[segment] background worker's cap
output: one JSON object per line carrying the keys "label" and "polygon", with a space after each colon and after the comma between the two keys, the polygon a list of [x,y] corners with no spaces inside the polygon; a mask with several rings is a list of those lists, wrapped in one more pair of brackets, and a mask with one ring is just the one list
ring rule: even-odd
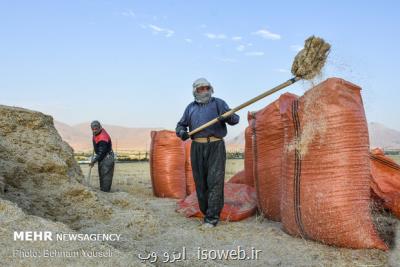
{"label": "background worker's cap", "polygon": [[[98,121],[92,121],[91,125],[90,123],[90,129],[91,127],[94,135],[98,135],[101,131],[102,128],[100,122]],[[97,130],[94,130],[95,129]]]}
{"label": "background worker's cap", "polygon": [[101,129],[102,127],[99,121],[95,120],[91,122],[91,128],[94,129],[94,128]]}
{"label": "background worker's cap", "polygon": [[93,135],[97,135],[102,131],[102,127],[99,121],[96,120],[91,122],[91,127]]}

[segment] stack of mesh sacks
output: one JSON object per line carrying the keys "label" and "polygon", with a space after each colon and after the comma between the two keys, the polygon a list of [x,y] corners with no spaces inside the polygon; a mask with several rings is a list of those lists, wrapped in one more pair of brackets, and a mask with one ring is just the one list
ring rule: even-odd
{"label": "stack of mesh sacks", "polygon": [[[188,217],[202,217],[203,215],[200,211],[195,190],[195,185],[191,165],[190,156],[191,140],[185,141],[180,140],[173,131],[161,130],[163,131],[155,131],[151,132],[150,168],[153,193],[156,197],[172,198],[179,199],[177,203],[177,211]],[[251,216],[256,212],[256,194],[254,188],[250,186],[242,184],[238,184],[226,183],[224,187],[224,197],[225,203],[221,215],[221,220],[232,221],[237,221],[242,220]]]}
{"label": "stack of mesh sacks", "polygon": [[321,242],[333,246],[353,248],[375,248],[387,251],[388,246],[380,237],[374,224],[370,209],[371,199],[371,175],[369,152],[369,141],[367,124],[360,92],[361,88],[349,82],[336,78],[330,78],[306,92],[303,96],[299,97],[288,93],[281,95],[279,99],[259,111],[250,113],[249,120],[250,138],[246,138],[246,142],[250,139],[252,148],[251,159],[252,164],[244,167],[252,170],[257,196],[259,210],[266,218],[282,222],[283,230],[291,235]]}

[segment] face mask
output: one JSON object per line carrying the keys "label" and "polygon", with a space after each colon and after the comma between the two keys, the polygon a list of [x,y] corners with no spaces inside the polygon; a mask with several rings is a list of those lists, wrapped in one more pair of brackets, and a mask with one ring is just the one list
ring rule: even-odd
{"label": "face mask", "polygon": [[208,103],[210,99],[212,94],[211,90],[207,91],[209,92],[200,93],[194,92],[195,101],[202,104]]}
{"label": "face mask", "polygon": [[97,135],[101,132],[102,128],[95,128],[97,129],[92,129],[92,131],[93,135]]}

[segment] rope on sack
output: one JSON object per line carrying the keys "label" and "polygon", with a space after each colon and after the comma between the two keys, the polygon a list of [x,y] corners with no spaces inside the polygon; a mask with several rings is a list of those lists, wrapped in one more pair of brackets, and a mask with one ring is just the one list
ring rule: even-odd
{"label": "rope on sack", "polygon": [[294,125],[295,135],[295,157],[294,176],[294,180],[293,184],[294,188],[294,208],[295,220],[300,232],[300,234],[303,238],[307,238],[307,234],[306,234],[302,219],[301,212],[301,172],[301,164],[302,166],[300,150],[297,144],[299,141],[301,133],[299,116],[298,115],[298,100],[294,100],[292,104],[292,116]]}

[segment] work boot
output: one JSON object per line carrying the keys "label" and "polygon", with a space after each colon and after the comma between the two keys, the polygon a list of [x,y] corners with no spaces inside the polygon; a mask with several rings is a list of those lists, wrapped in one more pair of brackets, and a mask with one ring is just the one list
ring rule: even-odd
{"label": "work boot", "polygon": [[216,227],[214,226],[216,225],[206,222],[201,226],[203,229],[213,228]]}

